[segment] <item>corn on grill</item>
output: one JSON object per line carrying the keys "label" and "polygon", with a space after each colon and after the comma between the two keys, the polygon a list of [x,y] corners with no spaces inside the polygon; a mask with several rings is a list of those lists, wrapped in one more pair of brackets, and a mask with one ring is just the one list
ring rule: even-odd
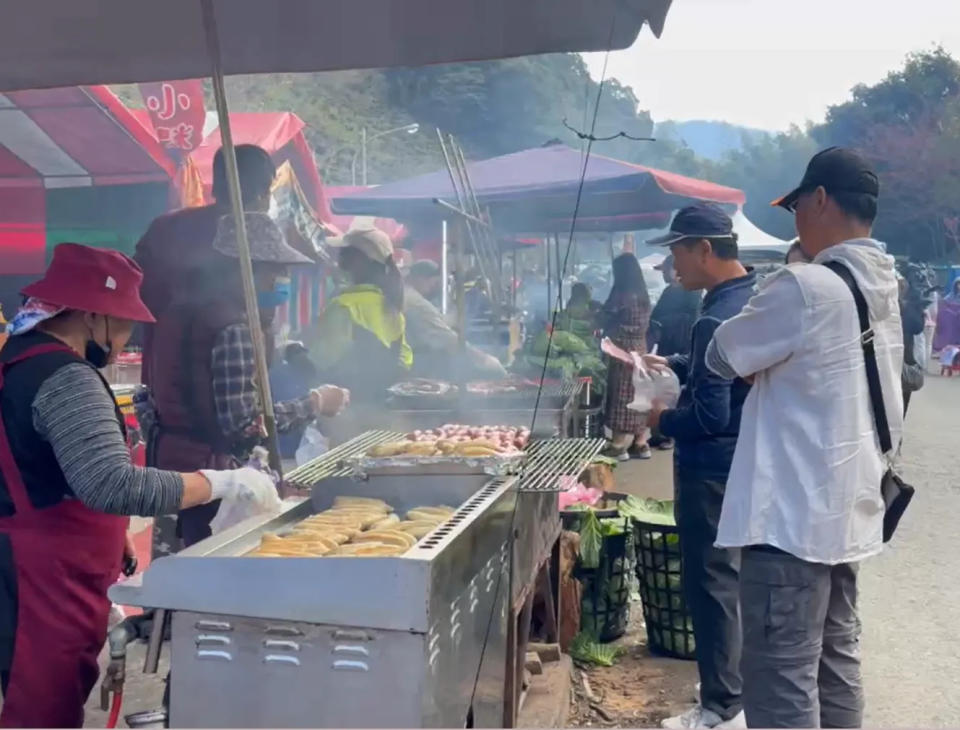
{"label": "corn on grill", "polygon": [[[573,439],[532,442],[524,472],[510,477],[395,475],[356,480],[346,475],[340,460],[397,437],[397,433],[367,432],[287,476],[295,484],[310,488],[310,497],[286,501],[281,515],[248,521],[173,556],[156,561],[145,573],[111,588],[111,599],[121,604],[168,609],[172,615],[169,725],[179,727],[397,727],[464,726],[470,717],[474,726],[503,726],[507,625],[510,606],[530,587],[538,565],[558,537],[557,482],[560,475],[578,473],[601,448],[601,440]],[[384,499],[400,513],[425,503],[458,505],[455,513],[401,557],[244,558],[266,532],[282,531],[313,513],[329,508],[340,494]]]}

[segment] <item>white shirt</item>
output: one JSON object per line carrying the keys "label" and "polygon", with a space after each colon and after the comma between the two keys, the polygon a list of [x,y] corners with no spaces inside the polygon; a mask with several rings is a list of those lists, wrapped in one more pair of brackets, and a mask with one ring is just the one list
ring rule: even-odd
{"label": "white shirt", "polygon": [[744,407],[739,438],[727,486],[716,544],[724,548],[768,544],[808,561],[829,564],[857,561],[881,551],[884,504],[880,492],[881,477],[890,464],[880,449],[868,393],[857,312],[850,290],[836,274],[821,264],[834,259],[849,267],[869,305],[885,406],[895,450],[901,439],[903,410],[900,374],[904,354],[894,262],[870,239],[842,243],[821,253],[812,264],[794,264],[767,278],[742,313],[719,326],[707,354],[707,365],[724,377],[757,375]]}

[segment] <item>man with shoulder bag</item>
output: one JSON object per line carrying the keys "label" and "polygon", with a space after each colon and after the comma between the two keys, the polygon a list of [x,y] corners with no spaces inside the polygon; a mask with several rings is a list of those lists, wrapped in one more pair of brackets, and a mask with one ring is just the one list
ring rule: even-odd
{"label": "man with shoulder bag", "polygon": [[832,147],[813,157],[799,187],[774,203],[794,213],[802,247],[814,265],[786,267],[768,278],[741,314],[720,325],[707,351],[706,364],[721,377],[753,379],[754,385],[744,405],[740,434],[728,482],[718,532],[718,547],[742,547],[741,582],[743,704],[748,727],[860,727],[864,704],[860,661],[857,577],[859,562],[880,552],[913,492],[890,469],[901,436],[903,419],[902,379],[903,341],[894,261],[870,235],[878,206],[879,180],[866,161],[853,151]]}

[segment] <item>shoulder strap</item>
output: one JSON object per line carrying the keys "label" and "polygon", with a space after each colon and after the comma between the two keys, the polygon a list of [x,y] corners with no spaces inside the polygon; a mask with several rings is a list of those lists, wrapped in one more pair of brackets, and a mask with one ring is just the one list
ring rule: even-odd
{"label": "shoulder strap", "polygon": [[868,305],[855,279],[847,267],[837,261],[830,261],[823,264],[841,278],[851,291],[857,309],[861,334],[861,340],[868,386],[875,424],[882,452],[886,453],[892,450],[892,440],[882,394],[881,382],[874,344],[874,332],[870,324]]}

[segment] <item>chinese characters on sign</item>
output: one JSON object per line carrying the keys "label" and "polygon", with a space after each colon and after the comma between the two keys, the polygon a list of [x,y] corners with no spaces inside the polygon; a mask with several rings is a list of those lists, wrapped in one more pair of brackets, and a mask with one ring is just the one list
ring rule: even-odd
{"label": "chinese characters on sign", "polygon": [[158,140],[170,153],[177,162],[201,144],[205,119],[203,84],[201,79],[146,83],[138,84],[148,111]]}

